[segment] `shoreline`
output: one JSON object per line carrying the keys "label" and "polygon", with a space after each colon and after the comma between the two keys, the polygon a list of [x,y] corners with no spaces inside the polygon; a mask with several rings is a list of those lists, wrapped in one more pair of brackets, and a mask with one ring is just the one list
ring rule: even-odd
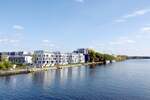
{"label": "shoreline", "polygon": [[103,64],[103,62],[90,62],[88,63],[75,64],[61,65],[52,67],[40,68],[36,68],[22,69],[8,70],[0,70],[0,77],[3,76],[8,76],[12,75],[25,74],[32,73],[36,72],[43,71],[53,70],[66,68],[73,67],[81,67],[83,65],[100,64]]}

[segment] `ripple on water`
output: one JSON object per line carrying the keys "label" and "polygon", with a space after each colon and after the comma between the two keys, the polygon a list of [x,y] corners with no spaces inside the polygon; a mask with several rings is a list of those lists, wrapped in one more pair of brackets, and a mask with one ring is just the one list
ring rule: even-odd
{"label": "ripple on water", "polygon": [[60,70],[53,70],[42,72],[35,73],[31,74],[18,75],[6,77],[0,77],[0,100],[150,100],[150,78],[149,80],[150,72],[149,74],[150,68],[150,60],[130,60],[128,61],[111,64],[105,65],[107,66],[102,65],[98,65],[94,67],[86,66],[71,68],[67,68]]}

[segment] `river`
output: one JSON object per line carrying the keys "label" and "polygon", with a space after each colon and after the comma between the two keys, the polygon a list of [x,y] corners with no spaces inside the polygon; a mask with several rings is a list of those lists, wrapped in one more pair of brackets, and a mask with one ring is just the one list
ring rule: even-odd
{"label": "river", "polygon": [[144,60],[128,60],[123,62],[119,62],[111,64],[106,65],[86,66],[67,68],[56,70],[43,71],[34,73],[18,75],[9,76],[5,77],[0,77],[0,100],[150,100],[150,60],[146,60],[142,59]]}

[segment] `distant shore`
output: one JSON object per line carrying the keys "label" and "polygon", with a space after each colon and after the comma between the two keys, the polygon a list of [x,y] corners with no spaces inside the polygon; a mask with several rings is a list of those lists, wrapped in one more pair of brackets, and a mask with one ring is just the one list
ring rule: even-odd
{"label": "distant shore", "polygon": [[26,74],[40,71],[44,71],[57,69],[61,69],[71,67],[79,67],[83,65],[99,64],[103,64],[103,62],[92,62],[94,63],[90,62],[88,63],[75,64],[61,65],[52,67],[40,68],[33,68],[21,69],[7,70],[0,70],[0,76],[7,76],[21,74]]}

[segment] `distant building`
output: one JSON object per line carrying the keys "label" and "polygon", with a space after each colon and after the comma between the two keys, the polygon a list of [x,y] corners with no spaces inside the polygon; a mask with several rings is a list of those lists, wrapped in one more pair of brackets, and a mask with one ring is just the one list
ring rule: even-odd
{"label": "distant building", "polygon": [[19,55],[20,56],[16,55],[14,56],[9,56],[9,58],[8,58],[10,62],[14,63],[15,64],[32,64],[32,56],[26,55],[21,55],[23,56]]}
{"label": "distant building", "polygon": [[67,55],[64,53],[56,52],[52,52],[40,50],[39,51],[35,51],[34,53],[35,57],[35,63],[37,67],[51,66],[58,65],[63,65],[68,64],[67,59]]}
{"label": "distant building", "polygon": [[8,53],[6,52],[0,52],[0,61],[2,61],[2,59],[6,58],[4,59],[8,60]]}
{"label": "distant building", "polygon": [[80,53],[84,55],[85,61],[86,62],[90,61],[89,60],[89,51],[88,53],[89,49],[87,48],[82,48],[78,49],[72,52],[76,53]]}
{"label": "distant building", "polygon": [[36,67],[39,67],[50,66],[56,62],[53,62],[51,57],[55,56],[53,55],[49,52],[41,50],[37,50],[39,51],[34,51],[34,58],[35,56],[34,60],[35,59],[34,63]]}
{"label": "distant building", "polygon": [[38,67],[47,67],[57,65],[63,65],[77,63],[83,63],[85,62],[84,58],[85,59],[83,54],[75,53],[66,53],[56,52],[52,52],[40,50],[39,51],[35,51],[34,53],[35,57],[34,60],[35,58],[35,65]]}
{"label": "distant building", "polygon": [[[15,64],[25,64],[32,65],[38,67],[48,67],[56,65],[61,65],[72,64],[81,63],[85,63],[85,54],[81,53],[79,53],[84,51],[81,50],[80,52],[67,53],[57,52],[52,52],[41,50],[37,50],[32,53],[26,52],[20,51],[22,52],[0,52],[0,62],[4,57],[11,62]],[[84,53],[86,53],[85,51]]]}
{"label": "distant building", "polygon": [[32,64],[32,57],[28,52],[24,52],[22,51],[20,52],[0,52],[0,60],[2,60],[2,57],[7,57],[7,59],[11,62],[15,64]]}
{"label": "distant building", "polygon": [[0,52],[0,61],[2,61],[2,56],[3,56],[2,52]]}
{"label": "distant building", "polygon": [[72,52],[77,53],[81,53],[85,55],[88,54],[88,48],[82,48],[78,49]]}
{"label": "distant building", "polygon": [[67,60],[68,58],[68,62],[69,64],[80,63],[85,63],[85,56],[83,54],[79,53],[69,53],[67,54],[68,56]]}

